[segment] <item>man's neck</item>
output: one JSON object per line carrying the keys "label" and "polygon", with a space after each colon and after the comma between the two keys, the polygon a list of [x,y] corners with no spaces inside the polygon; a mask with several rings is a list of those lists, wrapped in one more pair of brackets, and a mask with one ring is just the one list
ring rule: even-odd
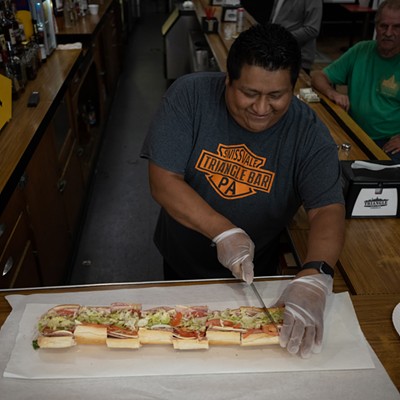
{"label": "man's neck", "polygon": [[400,54],[400,50],[386,50],[378,48],[379,53],[382,58],[392,58]]}

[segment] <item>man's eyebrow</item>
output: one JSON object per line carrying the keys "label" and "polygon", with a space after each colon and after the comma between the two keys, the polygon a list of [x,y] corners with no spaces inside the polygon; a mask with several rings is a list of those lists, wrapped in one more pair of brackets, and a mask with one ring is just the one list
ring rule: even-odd
{"label": "man's eyebrow", "polygon": [[246,91],[254,92],[258,93],[259,91],[259,90],[243,85],[241,85],[240,88],[241,90]]}
{"label": "man's eyebrow", "polygon": [[384,26],[388,26],[397,27],[395,28],[400,27],[400,22],[398,23],[391,24],[386,22],[381,22],[377,25]]}
{"label": "man's eyebrow", "polygon": [[[262,94],[262,92],[256,89],[251,88],[244,86],[243,85],[240,89],[243,91],[254,93]],[[280,94],[286,90],[283,89],[277,89],[279,90],[274,90],[267,93],[266,93],[267,95]]]}

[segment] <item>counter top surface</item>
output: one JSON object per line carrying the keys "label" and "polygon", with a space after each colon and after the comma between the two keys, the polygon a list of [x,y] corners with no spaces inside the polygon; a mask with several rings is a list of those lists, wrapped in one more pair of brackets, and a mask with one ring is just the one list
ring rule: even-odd
{"label": "counter top surface", "polygon": [[56,17],[58,31],[57,32],[57,36],[80,35],[93,35],[104,15],[112,4],[113,0],[101,0],[99,3],[99,11],[97,15],[92,15],[88,13],[84,16],[77,18],[76,22],[66,25],[63,17]]}
{"label": "counter top surface", "polygon": [[[62,95],[66,88],[67,82],[73,71],[81,54],[81,50],[55,50],[41,67],[35,80],[29,81],[25,90],[21,97],[12,103],[12,119],[3,128],[0,132],[0,212],[17,182],[24,171],[26,154],[35,146],[35,142],[39,139],[52,106],[58,96]],[[31,91],[39,91],[40,101],[37,107],[26,107]],[[10,183],[13,187],[7,188]]]}

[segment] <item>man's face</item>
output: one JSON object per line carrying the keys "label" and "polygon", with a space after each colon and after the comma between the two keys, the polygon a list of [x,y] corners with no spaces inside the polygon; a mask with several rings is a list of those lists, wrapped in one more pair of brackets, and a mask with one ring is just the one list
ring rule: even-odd
{"label": "man's face", "polygon": [[385,7],[382,11],[380,18],[376,25],[376,37],[379,53],[384,57],[392,57],[400,53],[400,10],[395,10]]}
{"label": "man's face", "polygon": [[292,100],[293,90],[290,79],[290,71],[286,70],[268,71],[260,67],[246,64],[242,67],[240,79],[231,82],[226,77],[226,93],[225,95],[227,107],[231,115],[240,126],[252,132],[260,132],[272,126],[279,121],[282,116],[286,113]]}

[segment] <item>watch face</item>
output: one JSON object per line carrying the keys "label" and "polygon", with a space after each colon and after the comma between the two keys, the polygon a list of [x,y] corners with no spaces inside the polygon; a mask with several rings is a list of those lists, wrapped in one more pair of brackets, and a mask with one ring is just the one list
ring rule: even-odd
{"label": "watch face", "polygon": [[322,273],[331,275],[333,278],[333,274],[334,270],[329,265],[324,262],[322,262],[320,266],[320,272]]}
{"label": "watch face", "polygon": [[330,275],[332,278],[334,275],[334,269],[331,267],[326,263],[322,261],[317,261],[313,262],[308,262],[302,266],[302,269],[308,269],[310,268],[315,269],[320,272],[320,273]]}

